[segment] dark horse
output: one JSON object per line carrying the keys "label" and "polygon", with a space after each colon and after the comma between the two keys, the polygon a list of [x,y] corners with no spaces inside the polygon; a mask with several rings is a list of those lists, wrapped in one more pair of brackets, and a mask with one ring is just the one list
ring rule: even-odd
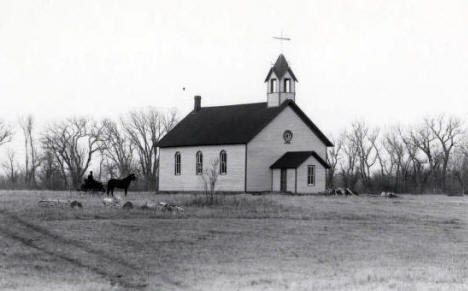
{"label": "dark horse", "polygon": [[113,197],[114,188],[124,189],[125,193],[125,196],[127,196],[127,192],[130,184],[132,180],[133,181],[137,179],[136,178],[135,174],[129,174],[128,176],[122,179],[111,179],[108,181],[107,190],[107,195],[109,195],[109,192]]}

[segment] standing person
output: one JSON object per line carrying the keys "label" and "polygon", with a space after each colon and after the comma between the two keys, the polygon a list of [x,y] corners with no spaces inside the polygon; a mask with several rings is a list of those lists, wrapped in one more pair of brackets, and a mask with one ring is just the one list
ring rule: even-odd
{"label": "standing person", "polygon": [[87,182],[90,183],[94,182],[93,171],[90,171],[88,177]]}

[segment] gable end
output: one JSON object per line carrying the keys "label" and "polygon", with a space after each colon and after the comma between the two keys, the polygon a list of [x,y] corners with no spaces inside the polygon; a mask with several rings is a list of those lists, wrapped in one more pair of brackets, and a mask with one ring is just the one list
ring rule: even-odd
{"label": "gable end", "polygon": [[295,112],[303,121],[317,136],[327,147],[333,147],[334,145],[320,130],[307,116],[294,102],[288,102],[291,107]]}
{"label": "gable end", "polygon": [[284,103],[280,105],[280,109],[276,115],[275,115],[261,126],[254,136],[253,134],[253,136],[246,142],[249,142],[264,129],[267,125],[287,107],[290,106],[291,108],[299,117],[309,128],[327,147],[333,147],[334,145],[307,116],[295,103],[294,101],[289,100],[284,102]]}

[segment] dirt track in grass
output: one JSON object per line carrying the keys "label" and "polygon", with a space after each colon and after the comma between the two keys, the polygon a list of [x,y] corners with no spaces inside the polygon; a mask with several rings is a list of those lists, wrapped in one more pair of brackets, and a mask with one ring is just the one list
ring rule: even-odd
{"label": "dirt track in grass", "polygon": [[[468,199],[464,197],[428,196],[405,196],[395,200],[372,197],[298,197],[275,195],[260,197],[245,195],[227,197],[224,203],[215,207],[201,207],[193,203],[194,197],[189,195],[157,195],[146,193],[132,193],[128,199],[138,204],[150,200],[172,202],[184,205],[186,211],[180,215],[136,209],[128,211],[105,208],[99,197],[81,196],[75,193],[18,191],[14,192],[0,192],[0,279],[0,289],[37,290],[181,290],[305,290],[318,289],[341,290],[466,290],[468,274]],[[83,202],[85,209],[39,208],[36,201],[48,198],[77,199]]]}
{"label": "dirt track in grass", "polygon": [[138,266],[130,264],[118,257],[115,257],[102,251],[93,249],[77,240],[66,239],[39,226],[21,219],[15,215],[5,210],[0,210],[0,218],[3,224],[0,228],[0,233],[4,236],[22,243],[27,246],[64,261],[78,268],[83,268],[99,275],[103,277],[109,281],[111,285],[118,285],[124,288],[140,289],[146,287],[145,279],[138,275],[141,271]]}

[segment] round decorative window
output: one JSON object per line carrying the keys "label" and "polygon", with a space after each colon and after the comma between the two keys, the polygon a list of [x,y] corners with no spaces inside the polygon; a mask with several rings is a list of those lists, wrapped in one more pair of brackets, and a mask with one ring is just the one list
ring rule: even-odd
{"label": "round decorative window", "polygon": [[283,134],[283,138],[286,144],[289,144],[291,141],[293,137],[293,133],[289,130],[285,130]]}

